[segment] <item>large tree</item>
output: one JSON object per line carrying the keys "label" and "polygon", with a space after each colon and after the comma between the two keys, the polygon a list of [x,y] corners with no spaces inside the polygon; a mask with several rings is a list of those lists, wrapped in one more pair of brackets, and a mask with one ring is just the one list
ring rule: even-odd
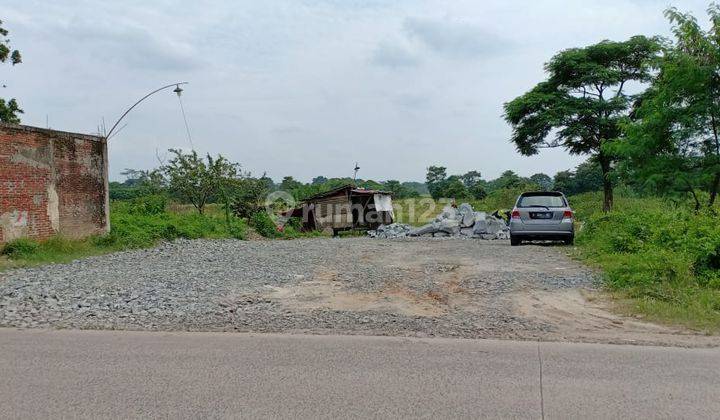
{"label": "large tree", "polygon": [[529,177],[529,181],[533,183],[538,185],[541,189],[546,190],[551,190],[553,187],[553,179],[549,175],[542,173],[537,173]]}
{"label": "large tree", "polygon": [[624,42],[605,41],[587,47],[564,50],[553,57],[545,66],[548,78],[523,95],[505,104],[505,118],[513,127],[512,141],[520,153],[527,155],[537,154],[542,147],[563,147],[573,154],[587,154],[595,157],[603,171],[604,211],[610,211],[613,203],[613,188],[611,174],[614,158],[605,145],[621,137],[621,123],[628,117],[634,98],[627,90],[631,82],[648,82],[651,78],[652,64],[661,50],[657,39],[641,36],[636,36]]}
{"label": "large tree", "polygon": [[231,183],[237,179],[239,164],[231,162],[219,154],[215,159],[208,154],[204,160],[194,150],[189,153],[184,153],[180,150],[170,149],[169,151],[174,155],[167,164],[161,168],[168,180],[168,188],[180,201],[192,204],[200,214],[204,213],[205,206],[212,198],[219,197],[228,202],[227,190]]}
{"label": "large tree", "polygon": [[[7,37],[9,32],[2,27],[3,22],[0,19],[0,63],[5,63],[9,61],[13,66],[22,62],[20,51],[11,49],[10,45],[10,41]],[[7,101],[0,97],[0,122],[19,123],[20,121],[18,115],[24,112],[20,109],[16,99],[12,98]]]}
{"label": "large tree", "polygon": [[713,3],[708,9],[711,25],[707,31],[703,30],[692,15],[681,13],[673,8],[667,10],[665,14],[672,24],[675,41],[667,48],[659,67],[659,71],[650,89],[638,101],[639,105],[634,115],[636,122],[628,126],[628,141],[617,144],[615,150],[629,158],[627,168],[633,179],[641,180],[643,187],[665,193],[687,193],[694,198],[697,210],[701,207],[699,191],[708,193],[707,206],[712,207],[716,200],[720,186],[720,7]]}
{"label": "large tree", "polygon": [[499,177],[488,182],[488,188],[490,192],[498,190],[505,189],[518,188],[526,184],[527,184],[528,180],[521,177],[512,170],[505,170]]}

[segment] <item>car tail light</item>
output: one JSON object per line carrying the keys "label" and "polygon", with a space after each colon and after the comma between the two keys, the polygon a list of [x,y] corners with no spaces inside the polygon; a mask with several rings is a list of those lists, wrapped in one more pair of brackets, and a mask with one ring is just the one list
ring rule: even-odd
{"label": "car tail light", "polygon": [[519,219],[521,218],[520,213],[518,210],[513,210],[511,216],[512,219]]}
{"label": "car tail light", "polygon": [[572,211],[567,210],[565,211],[564,212],[563,219],[573,219],[573,215],[574,216]]}

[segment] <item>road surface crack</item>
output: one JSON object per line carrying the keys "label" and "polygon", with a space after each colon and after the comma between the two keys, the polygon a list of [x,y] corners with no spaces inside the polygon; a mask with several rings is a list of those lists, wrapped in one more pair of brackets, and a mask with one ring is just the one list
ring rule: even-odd
{"label": "road surface crack", "polygon": [[541,414],[541,418],[544,420],[545,416],[544,415],[544,406],[543,383],[543,365],[540,347],[540,341],[537,345],[537,350],[539,365],[540,392]]}

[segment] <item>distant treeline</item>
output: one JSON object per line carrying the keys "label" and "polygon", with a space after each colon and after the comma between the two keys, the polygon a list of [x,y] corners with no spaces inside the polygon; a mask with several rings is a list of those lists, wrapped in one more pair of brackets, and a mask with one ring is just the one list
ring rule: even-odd
{"label": "distant treeline", "polygon": [[512,189],[531,190],[554,190],[561,191],[568,195],[600,190],[603,185],[602,171],[599,165],[592,160],[579,165],[574,171],[568,170],[559,172],[553,177],[543,173],[538,173],[528,177],[523,177],[511,170],[504,171],[498,178],[490,180],[484,180],[479,171],[471,171],[461,175],[447,175],[445,166],[432,166],[427,169],[426,185],[431,196],[436,199],[445,198],[482,200],[490,194],[502,190]]}
{"label": "distant treeline", "polygon": [[[293,195],[295,199],[299,200],[349,184],[354,184],[361,188],[389,191],[397,198],[409,198],[429,195],[429,190],[424,182],[402,182],[395,180],[379,181],[347,178],[327,178],[323,176],[317,176],[309,183],[303,183],[296,180],[291,176],[284,177],[281,182],[275,182],[267,176],[256,177],[244,176],[239,179],[241,184],[254,183],[267,193],[278,191],[285,191]],[[110,181],[110,199],[115,200],[128,200],[156,192],[158,188],[149,188],[151,171],[128,169],[121,173],[127,178],[122,182]],[[218,201],[216,197],[211,198],[210,202]],[[160,190],[166,189],[160,186]]]}
{"label": "distant treeline", "polygon": [[[497,179],[485,180],[479,171],[470,171],[462,175],[447,175],[445,167],[435,166],[428,167],[426,182],[389,180],[383,181],[368,180],[364,179],[315,177],[307,184],[288,176],[277,182],[266,176],[254,177],[249,174],[238,174],[227,185],[235,200],[255,200],[274,191],[284,191],[290,193],[297,200],[353,183],[361,188],[389,191],[398,199],[418,197],[430,195],[434,198],[467,199],[482,199],[492,192],[505,189],[558,190],[570,195],[602,189],[602,174],[599,165],[590,161],[580,164],[575,170],[567,170],[559,172],[553,177],[543,173],[535,174],[529,177],[523,177],[511,170],[504,171]],[[110,199],[115,200],[126,200],[160,192],[173,195],[169,184],[160,169],[152,171],[126,169],[122,174],[127,178],[122,182],[110,182]],[[219,202],[219,197],[216,193],[208,197],[207,202]],[[182,197],[173,197],[179,201],[183,201]]]}

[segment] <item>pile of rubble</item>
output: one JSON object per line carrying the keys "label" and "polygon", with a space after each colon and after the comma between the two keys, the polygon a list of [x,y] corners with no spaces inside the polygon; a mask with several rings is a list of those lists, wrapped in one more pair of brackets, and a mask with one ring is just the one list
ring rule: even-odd
{"label": "pile of rubble", "polygon": [[444,237],[458,237],[479,238],[488,240],[495,239],[509,239],[509,229],[504,219],[499,216],[497,212],[489,215],[484,212],[475,212],[470,204],[464,203],[456,208],[451,206],[445,207],[440,215],[432,222],[423,226],[416,228],[406,224],[395,223],[381,226],[376,230],[369,231],[368,236],[375,238],[393,238],[409,236],[414,237],[421,236]]}

